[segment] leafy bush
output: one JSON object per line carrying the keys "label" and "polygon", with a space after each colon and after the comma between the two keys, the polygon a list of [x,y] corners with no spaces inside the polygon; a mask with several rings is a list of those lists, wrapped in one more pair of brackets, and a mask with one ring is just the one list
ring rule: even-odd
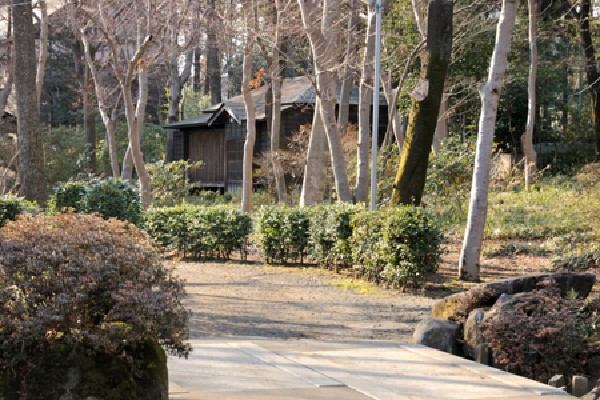
{"label": "leafy bush", "polygon": [[438,225],[429,212],[417,207],[408,206],[395,208],[383,209],[376,212],[364,212],[357,215],[353,222],[354,229],[351,241],[353,249],[354,265],[356,269],[372,278],[384,281],[395,286],[417,286],[422,282],[426,275],[436,271],[442,254],[441,245],[443,236]]}
{"label": "leafy bush", "polygon": [[483,320],[481,325],[483,336],[492,349],[495,363],[504,367],[507,371],[545,382],[555,374],[571,375],[582,370],[586,350],[586,330],[589,326],[584,316],[579,312],[585,304],[582,300],[561,298],[559,290],[550,286],[549,288],[529,293],[525,301],[500,308],[497,315]]}
{"label": "leafy bush", "polygon": [[5,224],[7,220],[15,220],[18,215],[22,214],[28,210],[34,210],[36,206],[32,203],[28,202],[23,198],[14,196],[5,196],[0,198],[0,228]]}
{"label": "leafy bush", "polygon": [[439,227],[430,213],[421,208],[408,206],[384,210],[382,216],[385,221],[383,252],[386,263],[382,275],[386,281],[398,286],[419,285],[426,275],[436,272],[442,253],[441,247],[443,236]]}
{"label": "leafy bush", "polygon": [[352,226],[351,221],[353,216],[363,209],[363,207],[354,205],[344,204],[336,204],[329,206],[321,206],[312,208],[310,212],[311,223],[310,224],[310,233],[311,253],[320,265],[328,267],[335,266],[341,266],[346,267],[352,264],[352,248],[349,242],[352,232]]}
{"label": "leafy bush", "polygon": [[266,258],[268,263],[286,263],[290,261],[298,262],[302,263],[308,251],[309,231],[309,211],[302,208],[291,208],[262,206],[258,214],[257,221],[257,230],[263,253]]}
{"label": "leafy bush", "polygon": [[219,205],[224,205],[232,203],[233,197],[231,193],[227,192],[222,195],[220,193],[213,191],[208,191],[204,190],[202,191],[198,191],[191,195],[186,198],[186,202],[191,204],[208,206]]}
{"label": "leafy bush", "polygon": [[64,209],[71,208],[78,212],[83,211],[84,205],[82,200],[84,199],[87,185],[84,181],[77,180],[73,180],[58,185],[54,190],[49,202],[49,209],[55,212],[59,212]]}
{"label": "leafy bush", "polygon": [[190,162],[186,160],[180,160],[169,163],[160,160],[155,163],[146,165],[150,175],[153,195],[153,206],[158,207],[166,207],[175,206],[181,204],[184,200],[190,194],[190,190],[195,186],[187,179],[189,172],[193,169],[200,168],[203,162]]}
{"label": "leafy bush", "polygon": [[206,207],[193,205],[182,205],[175,207],[153,208],[146,211],[144,221],[144,227],[162,249],[174,250],[185,256],[196,258],[229,258],[233,251],[238,250],[245,259],[248,239],[251,229],[251,217],[231,207],[223,206]]}
{"label": "leafy bush", "polygon": [[143,227],[154,240],[159,247],[164,250],[174,250],[180,252],[184,252],[189,230],[188,226],[193,214],[194,207],[185,204],[174,207],[150,208],[144,212],[144,222]]}
{"label": "leafy bush", "polygon": [[385,227],[385,221],[379,218],[380,212],[363,211],[354,215],[351,222],[352,230],[352,234],[349,240],[352,253],[353,267],[359,274],[371,281],[379,282],[381,279],[381,273],[384,267],[385,261],[382,257],[383,253],[382,245],[384,245],[383,234]]}
{"label": "leafy bush", "polygon": [[114,217],[120,220],[127,220],[137,225],[140,223],[141,215],[141,206],[139,193],[128,183],[120,179],[110,178],[101,180],[92,180],[86,190],[83,200],[83,210],[87,213],[98,213],[107,218]]}
{"label": "leafy bush", "polygon": [[170,353],[184,357],[191,349],[186,343],[188,314],[182,301],[185,294],[182,282],[163,266],[146,233],[128,223],[112,219],[108,221],[93,215],[59,214],[54,216],[23,217],[0,228],[0,351],[4,355],[0,359],[1,371],[14,371],[21,380],[21,389],[28,387],[28,372],[41,362],[49,352],[70,349],[75,353],[109,355],[117,358],[134,377],[143,371],[134,354],[143,343],[156,340]]}
{"label": "leafy bush", "polygon": [[141,206],[139,194],[135,188],[125,181],[117,178],[99,179],[101,178],[84,178],[63,183],[56,187],[49,203],[49,210],[54,213],[62,212],[67,208],[73,208],[76,212],[87,213],[98,213],[106,219],[113,217],[124,221],[127,220],[139,226],[141,218]]}

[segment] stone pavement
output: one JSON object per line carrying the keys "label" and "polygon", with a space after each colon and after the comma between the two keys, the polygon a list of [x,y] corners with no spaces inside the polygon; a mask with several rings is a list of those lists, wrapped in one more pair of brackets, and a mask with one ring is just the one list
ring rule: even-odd
{"label": "stone pavement", "polygon": [[188,360],[169,358],[169,381],[170,400],[257,400],[261,399],[302,400],[306,399],[339,400],[409,400],[452,399],[462,400],[477,399],[516,400],[535,399],[542,395],[544,400],[553,400],[574,398],[555,388],[422,346],[385,341],[344,341],[286,340],[255,337],[225,337],[191,341],[194,349]]}

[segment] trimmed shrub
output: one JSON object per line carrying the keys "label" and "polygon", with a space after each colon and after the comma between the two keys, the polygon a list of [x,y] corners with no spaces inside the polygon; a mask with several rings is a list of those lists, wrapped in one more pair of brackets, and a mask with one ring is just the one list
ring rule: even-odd
{"label": "trimmed shrub", "polygon": [[117,178],[111,178],[105,179],[94,178],[90,179],[75,180],[63,183],[56,187],[49,203],[50,212],[58,213],[70,208],[81,213],[97,213],[107,219],[112,217],[139,225],[141,220],[141,204],[139,194],[135,188],[125,181]]}
{"label": "trimmed shrub", "polygon": [[35,206],[31,203],[29,203],[23,198],[12,196],[6,196],[4,197],[0,197],[0,228],[9,220],[15,220],[18,215],[22,214],[28,210],[30,210]]}
{"label": "trimmed shrub", "polygon": [[87,184],[83,181],[76,180],[78,181],[69,181],[58,185],[54,190],[49,202],[49,209],[54,212],[58,212],[70,208],[78,212],[82,212],[84,209],[83,198],[84,200]]}
{"label": "trimmed shrub", "polygon": [[383,209],[376,212],[363,212],[356,215],[352,221],[353,233],[350,240],[355,269],[369,278],[377,281],[381,280],[394,286],[419,286],[427,275],[437,271],[437,267],[442,255],[441,245],[443,238],[440,228],[429,212],[417,207],[404,206],[395,208]]}
{"label": "trimmed shrub", "polygon": [[287,263],[291,261],[303,263],[308,251],[309,235],[309,227],[310,219],[308,210],[301,208],[288,208],[273,206],[262,206],[257,217],[257,231],[263,254],[266,258],[267,263]]}
{"label": "trimmed shrub", "polygon": [[384,244],[383,235],[385,227],[385,221],[381,219],[379,212],[363,211],[353,216],[352,221],[352,234],[349,241],[352,252],[353,268],[362,276],[371,281],[379,282],[385,264],[385,260],[382,256],[384,252],[382,248]]}
{"label": "trimmed shrub", "polygon": [[[36,365],[43,365],[49,354],[62,354],[69,349],[72,356],[80,355],[108,357],[110,363],[118,361],[123,367],[117,368],[128,373],[131,379],[144,374],[145,363],[135,355],[143,345],[157,340],[166,351],[184,357],[191,349],[186,343],[188,314],[183,303],[184,291],[183,282],[173,276],[171,271],[163,266],[146,233],[126,222],[113,219],[106,220],[94,215],[78,215],[69,213],[50,216],[23,217],[0,228],[0,266],[3,273],[0,279],[0,351],[4,355],[0,360],[0,369],[19,381],[20,390],[29,390],[40,383],[33,382]],[[64,373],[59,382],[64,383]]]}
{"label": "trimmed shrub", "polygon": [[174,250],[184,256],[195,258],[221,258],[228,259],[234,250],[239,250],[242,258],[246,257],[248,239],[251,229],[251,219],[248,215],[228,206],[218,206],[208,207],[189,205],[184,205],[175,207],[155,208],[146,211],[144,221],[144,227],[160,247],[166,250]]}
{"label": "trimmed shrub", "polygon": [[173,207],[149,208],[144,212],[144,228],[162,250],[174,250],[182,253],[188,240],[188,226],[195,207],[188,205],[181,205]]}
{"label": "trimmed shrub", "polygon": [[340,203],[329,206],[321,206],[312,208],[310,211],[311,222],[310,227],[310,233],[311,253],[316,260],[321,266],[328,267],[349,267],[352,263],[352,247],[349,242],[353,229],[351,222],[354,215],[364,209],[363,206]]}
{"label": "trimmed shrub", "polygon": [[107,179],[97,180],[92,180],[86,190],[83,200],[84,205],[83,210],[87,213],[99,213],[106,219],[113,217],[123,221],[127,220],[137,225],[141,222],[141,206],[139,193],[130,184],[123,180],[112,178]]}
{"label": "trimmed shrub", "polygon": [[430,213],[419,207],[405,206],[382,211],[382,217],[385,221],[384,240],[382,248],[384,258],[386,262],[382,275],[387,282],[399,286],[419,286],[426,275],[436,272],[442,255],[441,245],[443,238],[440,228]]}

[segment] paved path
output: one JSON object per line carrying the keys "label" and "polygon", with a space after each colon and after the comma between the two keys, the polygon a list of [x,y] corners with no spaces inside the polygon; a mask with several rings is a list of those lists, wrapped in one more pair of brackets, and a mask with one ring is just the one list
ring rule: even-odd
{"label": "paved path", "polygon": [[415,400],[446,399],[467,400],[474,399],[517,400],[534,399],[542,396],[546,400],[553,400],[573,398],[560,390],[467,360],[421,346],[388,341],[339,341],[287,340],[253,337],[227,337],[192,341],[194,351],[189,360],[169,359],[170,395],[171,400],[257,400],[261,399],[302,400],[306,399],[349,400]]}

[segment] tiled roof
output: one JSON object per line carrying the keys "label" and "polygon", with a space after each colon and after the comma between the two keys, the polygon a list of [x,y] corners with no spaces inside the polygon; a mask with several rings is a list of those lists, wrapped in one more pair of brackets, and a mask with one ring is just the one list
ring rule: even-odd
{"label": "tiled roof", "polygon": [[[205,124],[210,125],[221,113],[225,111],[233,118],[239,122],[243,121],[247,119],[243,95],[239,95],[226,100],[224,103],[215,105],[205,111],[203,115],[186,120],[164,126],[167,128],[181,128]],[[282,110],[290,107],[295,104],[314,104],[316,101],[316,92],[315,87],[311,79],[305,76],[289,78],[283,80],[281,91],[282,91],[281,98]],[[257,116],[257,120],[261,120],[265,118],[265,95],[267,88],[264,86],[251,92],[255,104]],[[359,88],[355,86],[351,89],[350,102],[351,106],[359,104]],[[341,85],[338,85],[337,92],[337,100],[340,100]],[[380,105],[387,105],[385,98],[381,96]]]}

